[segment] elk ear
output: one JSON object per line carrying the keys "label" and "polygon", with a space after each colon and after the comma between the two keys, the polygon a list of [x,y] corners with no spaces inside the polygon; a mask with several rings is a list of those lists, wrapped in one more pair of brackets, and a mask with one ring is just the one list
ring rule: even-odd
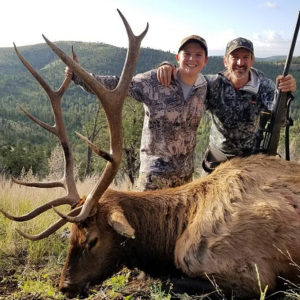
{"label": "elk ear", "polygon": [[126,237],[132,238],[134,239],[135,238],[134,233],[135,235],[135,230],[133,229],[124,215],[123,212],[119,211],[114,211],[110,213],[108,217],[108,222],[111,227],[118,233]]}

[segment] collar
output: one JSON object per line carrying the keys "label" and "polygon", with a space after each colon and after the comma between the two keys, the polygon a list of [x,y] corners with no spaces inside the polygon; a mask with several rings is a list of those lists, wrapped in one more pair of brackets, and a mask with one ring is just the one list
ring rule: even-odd
{"label": "collar", "polygon": [[[238,90],[246,91],[255,94],[257,94],[259,89],[260,83],[260,75],[258,71],[256,69],[252,68],[250,70],[250,80],[242,87]],[[226,68],[223,72],[219,73],[221,75],[229,82],[232,84],[230,80],[231,79],[228,79],[226,75],[228,71]]]}
{"label": "collar", "polygon": [[250,69],[250,81],[247,82],[240,90],[246,91],[255,94],[257,94],[259,89],[260,84],[260,80],[258,75],[255,69]]}
{"label": "collar", "polygon": [[195,88],[197,88],[207,85],[207,82],[203,74],[201,73],[199,73],[195,82],[193,86]]}
{"label": "collar", "polygon": [[[191,87],[194,89],[196,89],[200,87],[208,85],[207,84],[207,82],[203,74],[202,73],[198,73],[197,77],[194,83]],[[178,79],[177,77],[177,83],[182,84],[184,84],[179,77]],[[180,74],[176,75],[179,76],[179,75]],[[188,86],[187,84],[186,86]]]}

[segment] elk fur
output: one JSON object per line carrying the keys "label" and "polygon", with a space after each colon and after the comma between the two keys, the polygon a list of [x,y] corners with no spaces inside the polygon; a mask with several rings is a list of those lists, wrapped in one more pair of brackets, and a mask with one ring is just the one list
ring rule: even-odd
{"label": "elk fur", "polygon": [[210,278],[226,291],[233,291],[236,296],[245,298],[256,296],[260,293],[257,274],[259,274],[261,287],[268,285],[268,291],[275,291],[279,276],[292,281],[299,280],[299,269],[291,265],[291,259],[300,266],[300,164],[262,155],[256,155],[246,158],[235,158],[219,166],[211,175],[177,188],[145,192],[126,192],[107,190],[99,202],[93,216],[78,225],[73,225],[69,253],[61,277],[60,289],[78,293],[86,283],[102,280],[114,273],[124,264],[130,267],[136,266],[147,272],[173,271],[177,270],[189,277],[197,279]]}

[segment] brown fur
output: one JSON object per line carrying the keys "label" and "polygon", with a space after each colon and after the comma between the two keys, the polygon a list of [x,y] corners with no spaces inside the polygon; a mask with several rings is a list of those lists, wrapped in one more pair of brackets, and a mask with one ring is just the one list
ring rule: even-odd
{"label": "brown fur", "polygon": [[210,278],[215,280],[219,286],[227,290],[233,290],[238,297],[249,297],[259,294],[257,268],[262,286],[268,285],[270,291],[275,290],[278,276],[295,281],[299,271],[290,264],[288,254],[300,266],[300,164],[262,155],[257,155],[246,158],[235,158],[221,165],[210,175],[178,188],[147,192],[123,192],[108,190],[99,202],[96,214],[82,224],[73,226],[69,254],[61,278],[60,288],[70,295],[80,292],[87,282],[101,281],[125,264],[131,267],[136,266],[150,273],[173,272],[177,270],[192,278]]}

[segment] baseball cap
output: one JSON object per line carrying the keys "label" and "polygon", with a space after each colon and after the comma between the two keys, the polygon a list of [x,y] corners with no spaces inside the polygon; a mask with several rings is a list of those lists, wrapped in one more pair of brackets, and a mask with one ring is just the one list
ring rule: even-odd
{"label": "baseball cap", "polygon": [[180,52],[185,44],[189,42],[197,42],[202,46],[205,51],[207,57],[208,52],[207,45],[207,44],[204,38],[201,37],[197,35],[190,35],[182,40],[179,47],[178,53]]}
{"label": "baseball cap", "polygon": [[244,48],[248,50],[253,54],[254,54],[253,44],[250,40],[240,37],[237,38],[229,42],[228,43],[226,47],[226,51],[225,55],[227,55],[231,53],[235,50],[240,48]]}

